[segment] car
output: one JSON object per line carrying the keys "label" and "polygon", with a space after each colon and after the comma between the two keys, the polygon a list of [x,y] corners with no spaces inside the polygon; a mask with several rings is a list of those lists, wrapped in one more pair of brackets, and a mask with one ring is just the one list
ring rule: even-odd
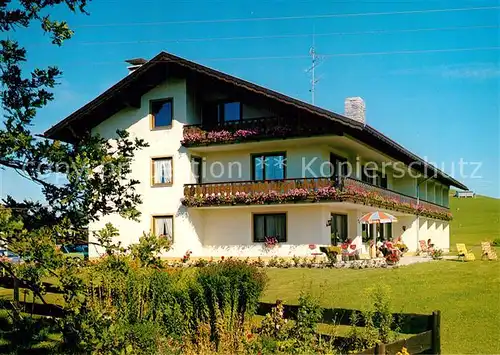
{"label": "car", "polygon": [[62,245],[60,246],[60,250],[68,257],[69,257],[88,260],[88,245],[82,244],[80,245]]}
{"label": "car", "polygon": [[22,260],[20,256],[8,250],[4,249],[0,249],[0,260],[5,261],[12,263],[21,263]]}

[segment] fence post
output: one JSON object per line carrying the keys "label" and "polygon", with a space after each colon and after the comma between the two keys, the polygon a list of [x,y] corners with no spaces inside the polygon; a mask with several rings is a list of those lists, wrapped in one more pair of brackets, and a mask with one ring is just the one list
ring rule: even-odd
{"label": "fence post", "polygon": [[434,311],[432,314],[432,354],[441,354],[441,350],[440,331],[440,311],[438,310],[439,311]]}
{"label": "fence post", "polygon": [[384,355],[386,354],[385,345],[384,343],[377,343],[375,347],[375,355]]}

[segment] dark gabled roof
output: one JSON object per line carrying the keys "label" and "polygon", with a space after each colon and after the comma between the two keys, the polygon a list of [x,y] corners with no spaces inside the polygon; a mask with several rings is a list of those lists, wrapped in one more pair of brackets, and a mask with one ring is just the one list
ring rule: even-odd
{"label": "dark gabled roof", "polygon": [[176,56],[166,52],[161,52],[153,58],[145,63],[100,95],[52,127],[44,133],[45,137],[70,142],[74,141],[78,132],[87,131],[126,107],[140,107],[140,97],[165,80],[166,75],[185,77],[196,75],[196,78],[226,83],[238,89],[255,94],[304,113],[329,119],[339,124],[351,136],[369,145],[406,164],[413,162],[419,163],[416,169],[426,172],[430,175],[435,175],[437,179],[462,189],[468,189],[463,184],[426,162],[397,143],[371,127],[344,116],[290,97],[247,81]]}

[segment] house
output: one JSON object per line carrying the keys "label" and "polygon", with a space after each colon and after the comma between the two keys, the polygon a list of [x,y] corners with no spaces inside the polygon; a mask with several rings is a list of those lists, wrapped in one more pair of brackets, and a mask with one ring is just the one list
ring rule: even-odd
{"label": "house", "polygon": [[456,191],[454,195],[454,197],[461,198],[473,198],[475,197],[475,193],[472,191]]}
{"label": "house", "polygon": [[[44,135],[52,139],[72,142],[80,132],[89,132],[113,139],[116,129],[126,129],[134,136],[147,140],[150,146],[136,154],[132,167],[132,177],[141,181],[138,191],[143,198],[141,223],[123,219],[119,216],[109,216],[90,226],[90,230],[98,230],[109,221],[119,228],[123,245],[135,242],[147,230],[173,237],[173,248],[164,256],[177,258],[190,249],[194,256],[223,256],[310,255],[313,247],[357,238],[360,249],[365,249],[371,235],[387,239],[401,236],[410,250],[416,250],[419,240],[431,239],[437,247],[447,249],[449,245],[449,186],[466,189],[463,184],[439,170],[367,124],[365,120],[365,104],[361,98],[346,98],[344,114],[338,114],[162,51],[150,61],[141,59],[129,61],[131,73],[102,94],[48,130]],[[358,224],[358,218],[368,211],[386,211],[396,216],[399,222],[380,226]],[[278,239],[279,247],[267,248],[265,242],[270,236]],[[90,256],[97,256],[97,250],[90,248]]]}

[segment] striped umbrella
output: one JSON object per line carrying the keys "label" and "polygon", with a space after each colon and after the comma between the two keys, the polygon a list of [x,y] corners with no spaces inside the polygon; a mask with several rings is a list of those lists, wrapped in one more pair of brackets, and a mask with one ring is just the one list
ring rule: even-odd
{"label": "striped umbrella", "polygon": [[[361,217],[359,218],[359,222],[363,224],[379,224],[397,222],[397,218],[390,214],[383,212],[375,211],[377,212],[371,212],[367,213]],[[374,233],[373,238],[373,248],[375,248],[376,244],[376,233]]]}
{"label": "striped umbrella", "polygon": [[371,224],[388,223],[397,222],[397,218],[390,214],[383,212],[375,211],[377,212],[371,212],[367,213],[361,217],[359,218],[359,222],[365,224]]}

